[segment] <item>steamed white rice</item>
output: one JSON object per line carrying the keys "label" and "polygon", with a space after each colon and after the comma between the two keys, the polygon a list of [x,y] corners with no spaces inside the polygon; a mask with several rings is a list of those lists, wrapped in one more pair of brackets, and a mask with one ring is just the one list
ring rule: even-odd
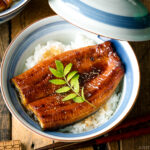
{"label": "steamed white rice", "polygon": [[[25,63],[25,67],[24,71],[29,69],[36,65],[39,62],[45,59],[47,59],[63,52],[64,51],[78,48],[96,44],[96,42],[92,40],[85,36],[86,35],[77,34],[77,35],[74,41],[73,40],[70,44],[66,45],[61,42],[57,41],[47,41],[47,43],[42,45],[40,44],[38,44],[35,48],[33,55],[28,58],[27,59]],[[91,130],[99,126],[100,126],[110,119],[110,118],[114,113],[117,107],[121,94],[116,91],[107,102],[107,103],[100,108],[96,113],[81,121],[72,125],[66,127],[62,129],[60,129],[61,132],[80,133]]]}

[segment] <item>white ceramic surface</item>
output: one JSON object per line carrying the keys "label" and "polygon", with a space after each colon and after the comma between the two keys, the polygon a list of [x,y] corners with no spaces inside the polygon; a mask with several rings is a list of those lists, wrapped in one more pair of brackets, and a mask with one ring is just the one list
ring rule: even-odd
{"label": "white ceramic surface", "polygon": [[150,15],[148,11],[144,6],[139,0],[49,0],[49,4],[52,9],[59,15],[69,22],[83,29],[96,34],[115,39],[130,41],[141,41],[150,40]]}

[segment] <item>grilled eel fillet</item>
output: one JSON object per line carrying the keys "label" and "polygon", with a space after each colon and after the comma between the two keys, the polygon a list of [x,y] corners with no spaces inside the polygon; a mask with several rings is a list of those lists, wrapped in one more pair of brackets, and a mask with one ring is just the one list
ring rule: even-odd
{"label": "grilled eel fillet", "polygon": [[[40,124],[41,128],[46,129],[53,130],[71,124],[84,118],[97,111],[103,103],[104,103],[108,100],[113,93],[122,78],[124,74],[124,69],[121,62],[119,57],[117,55],[113,50],[111,42],[106,42],[100,45],[90,46],[65,52],[50,59],[45,61],[41,62],[29,70],[13,78],[12,81],[16,87],[19,91],[21,97],[21,101],[26,108],[34,113],[38,120]],[[70,101],[62,102],[64,95],[55,93],[55,90],[61,87],[61,86],[56,85],[49,83],[49,80],[55,78],[49,70],[49,66],[55,68],[55,60],[60,60],[64,65],[64,66],[71,62],[73,66],[72,70],[77,70],[80,75],[79,81],[81,87],[84,86],[85,97],[88,101],[96,106],[95,108],[85,102],[81,103],[76,103],[71,100]]]}
{"label": "grilled eel fillet", "polygon": [[0,0],[0,12],[10,7],[13,2],[13,0]]}

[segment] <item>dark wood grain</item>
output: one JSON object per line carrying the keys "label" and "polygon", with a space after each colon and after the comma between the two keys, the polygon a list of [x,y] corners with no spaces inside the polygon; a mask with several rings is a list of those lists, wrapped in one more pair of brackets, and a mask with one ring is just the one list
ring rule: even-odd
{"label": "dark wood grain", "polygon": [[[5,105],[2,97],[1,92],[0,93],[0,141],[3,140],[10,140],[11,138],[11,117],[9,112]],[[9,24],[7,23],[0,25],[0,61],[1,63],[4,52],[6,49],[9,43]]]}
{"label": "dark wood grain", "polygon": [[[141,85],[139,95],[136,103],[133,109],[128,116],[128,118],[132,118],[134,116],[139,116],[145,114],[150,114],[150,77],[150,41],[146,42],[132,43],[131,44],[134,49],[135,53],[136,54],[139,61],[140,68],[141,72]],[[120,146],[121,150],[125,150],[130,148],[130,150],[141,149],[139,148],[144,147],[149,146],[149,150],[150,148],[150,135],[144,135],[146,136],[137,137],[124,140],[123,139],[120,143]],[[145,148],[141,148],[143,149]]]}
{"label": "dark wood grain", "polygon": [[9,43],[9,23],[7,22],[8,23],[1,24],[0,27],[0,63],[2,60],[2,58],[5,51]]}
{"label": "dark wood grain", "polygon": [[11,36],[13,38],[26,27],[35,22],[35,21],[39,21],[37,20],[42,19],[49,16],[55,15],[55,14],[50,8],[48,4],[48,1],[46,0],[40,1],[42,0],[31,0],[29,4],[26,7],[18,16],[13,19],[12,18],[11,25],[12,29]]}

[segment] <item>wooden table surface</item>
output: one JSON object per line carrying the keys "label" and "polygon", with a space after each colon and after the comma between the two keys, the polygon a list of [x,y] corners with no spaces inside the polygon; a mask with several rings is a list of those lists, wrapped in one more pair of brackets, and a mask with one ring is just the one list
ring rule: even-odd
{"label": "wooden table surface", "polygon": [[[21,13],[10,21],[0,25],[0,62],[7,47],[14,37],[23,29],[34,22],[45,17],[55,15],[55,13],[49,8],[47,0],[32,0]],[[34,133],[30,131],[23,126],[15,118],[11,116],[4,103],[0,92],[0,141],[7,140],[21,140],[24,146],[24,149],[29,150],[46,145],[55,141],[45,138]],[[130,43],[134,50],[139,62],[141,73],[141,86],[138,98],[136,103],[134,107],[130,113],[127,118],[131,118],[142,115],[150,113],[150,41],[145,42],[134,42]],[[150,150],[150,135],[146,135],[144,136],[131,138],[126,140],[121,140],[117,142],[113,142],[101,145],[97,148],[89,147],[83,150],[92,150],[96,149],[103,150]],[[150,10],[150,0],[142,0],[147,6]]]}

